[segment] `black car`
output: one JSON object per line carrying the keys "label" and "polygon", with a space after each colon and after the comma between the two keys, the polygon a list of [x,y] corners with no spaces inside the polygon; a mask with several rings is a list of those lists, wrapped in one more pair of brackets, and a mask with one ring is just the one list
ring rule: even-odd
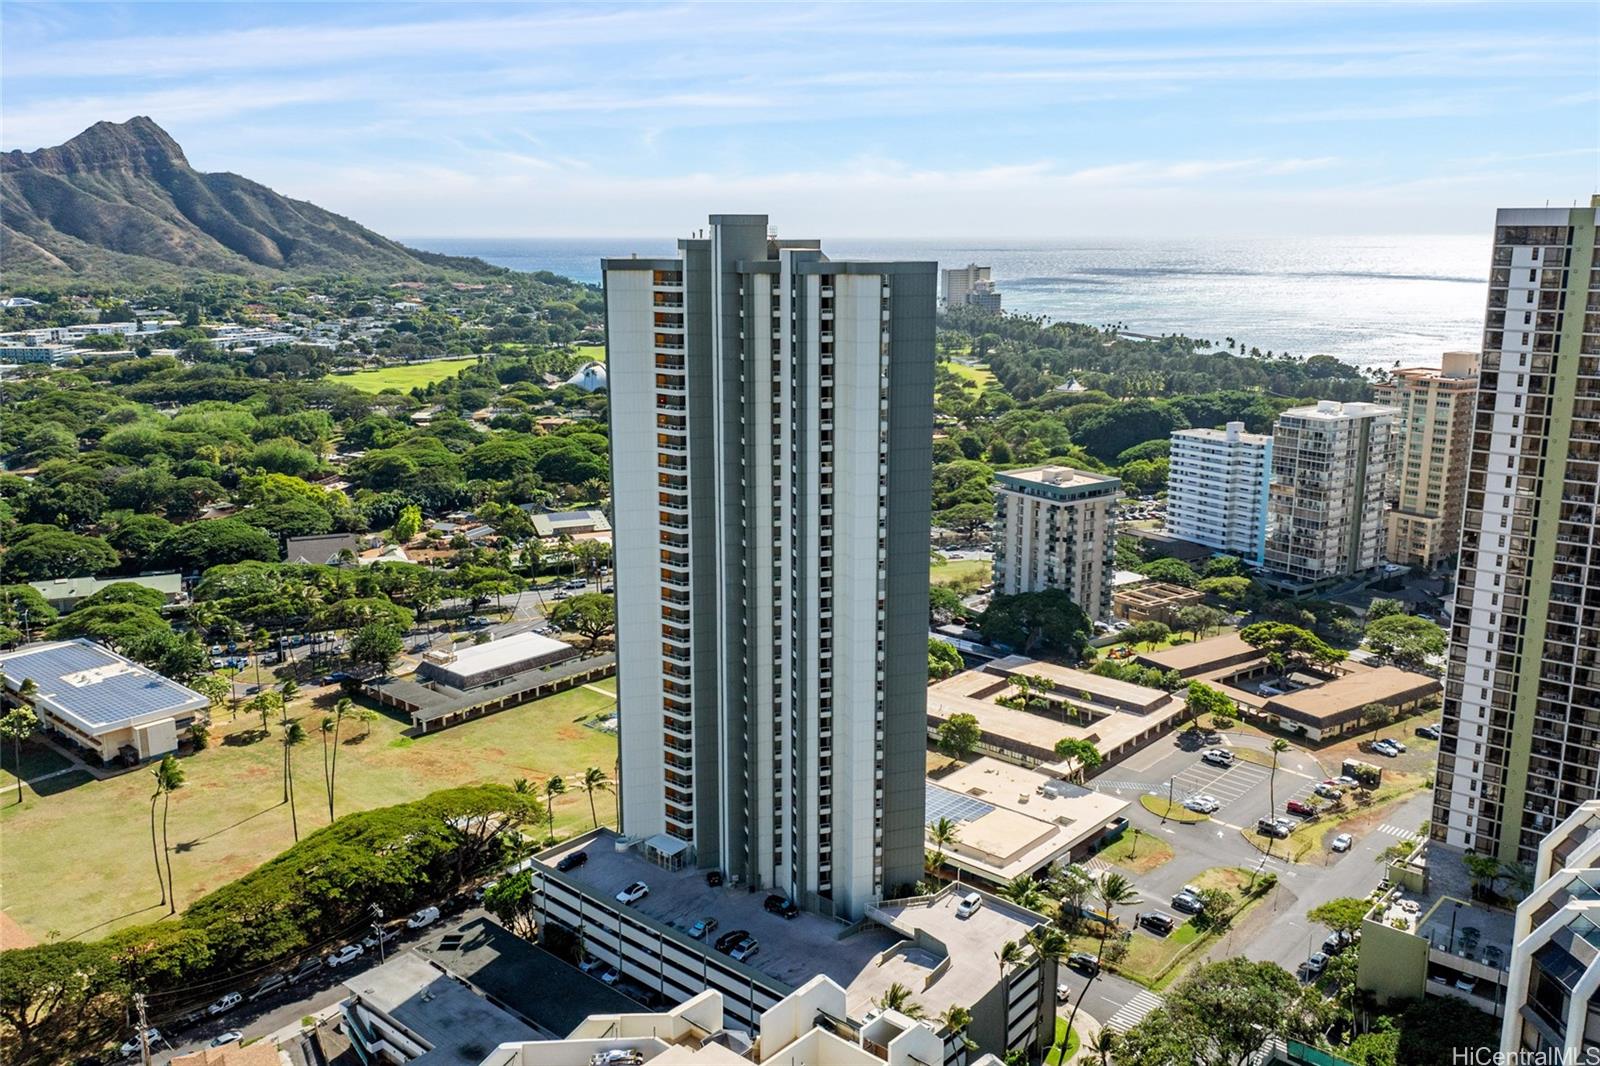
{"label": "black car", "polygon": [[737,944],[749,936],[748,930],[736,929],[718,937],[714,944],[715,949],[719,952],[726,954],[732,950]]}
{"label": "black car", "polygon": [[556,869],[564,873],[581,867],[587,863],[588,859],[586,851],[580,850],[562,857],[556,864]]}
{"label": "black car", "polygon": [[713,870],[706,873],[705,878],[708,887],[719,887],[723,885],[724,881],[724,876],[722,872],[718,870]]}
{"label": "black car", "polygon": [[1067,957],[1067,965],[1071,968],[1091,976],[1097,975],[1101,967],[1097,956],[1082,952],[1074,952]]}
{"label": "black car", "polygon": [[797,917],[800,912],[796,904],[791,900],[784,896],[774,894],[767,897],[763,905],[767,912],[780,916],[787,920]]}
{"label": "black car", "polygon": [[1138,915],[1138,924],[1163,935],[1171,934],[1177,923],[1172,916],[1161,912],[1146,912]]}

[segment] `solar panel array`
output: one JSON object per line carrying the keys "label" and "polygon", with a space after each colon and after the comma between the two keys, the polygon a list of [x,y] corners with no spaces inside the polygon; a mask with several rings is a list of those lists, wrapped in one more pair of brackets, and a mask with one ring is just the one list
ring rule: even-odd
{"label": "solar panel array", "polygon": [[973,821],[995,810],[993,805],[968,795],[957,793],[925,781],[926,823],[932,825],[942,817],[961,823]]}
{"label": "solar panel array", "polygon": [[[157,712],[205,705],[205,698],[179,684],[89,642],[77,640],[0,656],[0,667],[15,684],[31,678],[38,687],[39,696],[87,724],[98,727],[114,725]],[[109,675],[73,683],[71,679],[87,671],[104,671]]]}

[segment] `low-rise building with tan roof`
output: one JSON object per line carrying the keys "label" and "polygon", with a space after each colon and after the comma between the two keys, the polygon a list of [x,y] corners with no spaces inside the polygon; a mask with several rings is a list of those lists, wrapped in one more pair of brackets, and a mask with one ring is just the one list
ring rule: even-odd
{"label": "low-rise building with tan roof", "polygon": [[1325,684],[1271,697],[1263,705],[1261,713],[1273,724],[1297,729],[1313,740],[1320,740],[1361,729],[1362,708],[1377,702],[1401,712],[1416,709],[1442,693],[1442,687],[1437,679],[1390,666],[1374,668],[1352,667],[1349,673]]}
{"label": "low-rise building with tan roof", "polygon": [[1249,663],[1254,660],[1266,658],[1264,653],[1244,641],[1237,632],[1231,632],[1196,642],[1175,645],[1152,652],[1138,654],[1133,661],[1139,665],[1164,671],[1175,671],[1186,679]]}

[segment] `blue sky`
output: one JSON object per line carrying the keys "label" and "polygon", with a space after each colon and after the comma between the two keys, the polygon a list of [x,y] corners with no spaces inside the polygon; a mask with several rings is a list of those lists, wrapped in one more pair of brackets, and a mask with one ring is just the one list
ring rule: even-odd
{"label": "blue sky", "polygon": [[1211,234],[1486,233],[1494,206],[1571,202],[1600,188],[1600,4],[924,4],[920,5],[712,4],[44,4],[5,2],[0,58],[0,140],[8,150],[58,143],[95,121],[148,114],[175,136],[199,169],[235,171],[398,235],[638,236],[682,233],[712,211],[765,211],[787,231],[850,237],[1204,236]]}

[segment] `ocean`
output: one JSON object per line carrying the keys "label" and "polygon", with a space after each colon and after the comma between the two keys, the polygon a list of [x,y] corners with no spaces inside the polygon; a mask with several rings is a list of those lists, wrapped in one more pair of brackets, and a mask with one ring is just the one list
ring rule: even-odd
{"label": "ocean", "polygon": [[[1007,310],[1099,325],[1112,324],[1143,334],[1181,333],[1222,343],[1230,336],[1247,348],[1304,356],[1323,353],[1363,367],[1437,365],[1441,351],[1479,348],[1485,307],[1489,242],[1487,236],[1346,237],[958,242],[895,240],[824,240],[825,249],[836,258],[932,259],[947,267],[976,263],[990,266]],[[453,255],[473,256],[519,271],[546,271],[597,284],[601,257],[675,255],[675,239],[510,239],[404,238],[412,246]]]}

